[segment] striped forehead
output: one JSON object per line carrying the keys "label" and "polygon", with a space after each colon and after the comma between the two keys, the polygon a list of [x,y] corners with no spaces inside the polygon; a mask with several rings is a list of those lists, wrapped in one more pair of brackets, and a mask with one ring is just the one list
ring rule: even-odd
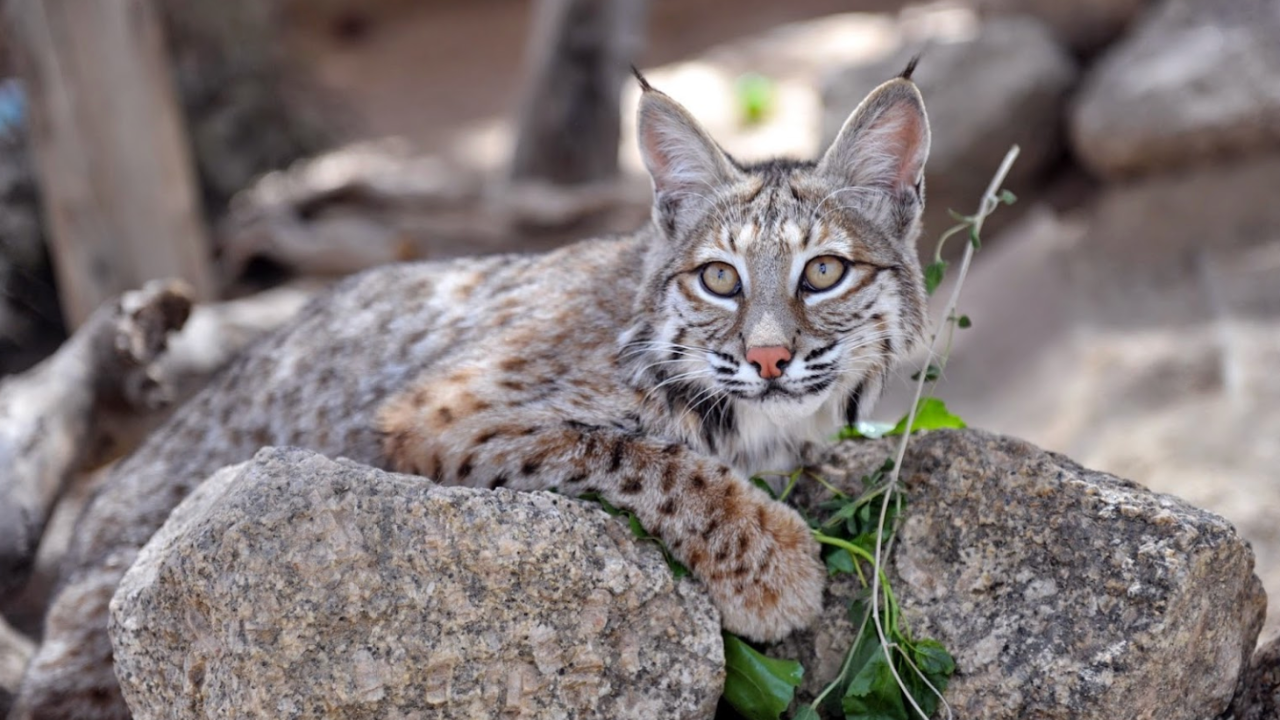
{"label": "striped forehead", "polygon": [[805,230],[795,219],[778,219],[772,222],[762,221],[748,221],[736,227],[725,227],[724,236],[731,249],[744,253],[772,250],[798,250],[804,238]]}
{"label": "striped forehead", "polygon": [[798,254],[812,249],[823,248],[829,251],[849,251],[851,243],[848,234],[840,228],[820,219],[813,221],[782,218],[769,223],[748,221],[735,225],[723,225],[716,235],[715,245],[719,251],[732,254],[769,255]]}

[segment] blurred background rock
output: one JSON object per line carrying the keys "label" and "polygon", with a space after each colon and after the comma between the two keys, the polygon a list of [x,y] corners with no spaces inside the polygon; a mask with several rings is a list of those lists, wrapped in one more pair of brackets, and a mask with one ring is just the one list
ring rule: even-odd
{"label": "blurred background rock", "polygon": [[[331,278],[386,261],[549,247],[589,235],[634,228],[648,216],[648,186],[634,149],[630,115],[638,90],[624,78],[627,62],[637,62],[653,84],[687,105],[732,154],[814,156],[867,90],[900,70],[908,56],[925,52],[917,74],[935,130],[927,181],[929,208],[922,254],[948,225],[947,208],[969,213],[1009,144],[1024,149],[1008,185],[1021,201],[993,216],[961,302],[974,327],[960,333],[937,392],[973,425],[1017,436],[1227,516],[1252,541],[1268,591],[1280,592],[1280,285],[1280,0],[978,0],[920,5],[891,0],[311,0],[155,0],[191,153],[218,297],[241,297],[296,277]],[[56,347],[66,332],[51,271],[21,83],[0,84],[0,372],[23,370]],[[608,146],[592,175],[566,183],[578,140]],[[522,136],[565,152],[545,154],[529,172],[512,169]],[[580,128],[571,102],[603,92]],[[598,75],[551,71],[567,59],[602,68]],[[901,387],[876,412],[893,419],[905,408]],[[1273,607],[1264,636],[1280,628],[1280,607]],[[0,74],[13,79],[21,66],[5,59]]]}

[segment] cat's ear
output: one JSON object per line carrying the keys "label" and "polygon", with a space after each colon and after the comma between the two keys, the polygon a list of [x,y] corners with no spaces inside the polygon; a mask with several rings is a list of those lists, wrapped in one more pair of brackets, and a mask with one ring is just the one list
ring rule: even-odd
{"label": "cat's ear", "polygon": [[888,191],[895,199],[920,201],[923,171],[930,147],[930,131],[922,97],[910,77],[915,63],[914,59],[904,73],[873,90],[846,121],[836,139],[820,161],[818,168],[821,173],[846,186],[877,188]]}
{"label": "cat's ear", "polygon": [[682,204],[687,197],[709,196],[717,187],[740,178],[740,173],[726,155],[685,108],[665,94],[655,89],[637,72],[642,89],[637,118],[638,143],[641,155],[653,181],[656,202],[661,206],[665,203]]}

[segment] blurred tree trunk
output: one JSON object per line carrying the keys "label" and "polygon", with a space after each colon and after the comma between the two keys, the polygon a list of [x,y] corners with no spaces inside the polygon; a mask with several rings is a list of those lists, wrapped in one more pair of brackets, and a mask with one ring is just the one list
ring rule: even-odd
{"label": "blurred tree trunk", "polygon": [[29,98],[31,139],[64,315],[72,328],[83,322],[106,300],[156,277],[181,277],[193,286],[197,299],[208,300],[215,295],[210,253],[194,181],[190,152],[165,53],[159,18],[149,0],[12,0],[7,7],[18,66]]}
{"label": "blurred tree trunk", "polygon": [[[46,15],[57,31],[93,33],[84,21],[69,29],[63,15],[114,12],[128,19],[120,30],[140,42],[147,41],[140,24],[160,22],[162,39],[134,50],[168,58],[152,81],[166,88],[176,84],[178,105],[185,130],[182,151],[192,156],[199,181],[194,212],[201,239],[206,221],[221,218],[233,196],[261,175],[330,147],[340,121],[334,108],[317,106],[316,95],[287,62],[281,40],[282,14],[279,3],[260,0],[149,0],[151,7],[139,6],[135,0],[84,0],[41,4],[32,0],[7,0],[6,27],[0,27],[0,50],[26,51],[27,65],[26,92],[43,105],[58,101],[49,83],[66,84],[63,74],[107,79],[90,99],[77,98],[69,112],[76,121],[101,125],[94,113],[120,110],[128,114],[139,108],[116,107],[115,100],[128,97],[93,53],[102,51],[106,36],[82,41],[78,35],[55,55],[48,46],[55,36],[42,29]],[[34,223],[16,238],[12,218],[36,217],[47,188],[38,193],[6,194],[5,187],[37,186],[19,162],[17,178],[0,177],[0,228],[8,232],[0,239],[0,255],[9,255],[5,248],[19,239],[40,249],[55,226],[54,213],[96,229],[120,243],[119,228],[109,228],[103,219],[52,207],[42,208],[46,226]],[[0,322],[0,346],[12,334],[21,347],[49,323],[29,316],[27,304],[6,297],[0,315],[21,324]],[[38,106],[31,117],[36,127],[17,128],[0,140],[25,154],[26,147],[68,128],[49,125],[56,119]],[[65,161],[91,163],[75,143],[92,141],[75,126],[66,146],[54,148]],[[60,291],[68,305],[63,314],[74,321],[84,318],[86,310],[72,308],[65,296],[79,291],[69,284],[81,281],[59,274]],[[105,199],[86,173],[77,192],[99,203]],[[113,264],[127,262],[114,248],[98,254],[96,273],[102,271],[104,257]],[[154,159],[121,147],[115,158],[131,164]],[[171,194],[156,196],[158,212],[173,212]],[[118,291],[137,282],[106,283]],[[10,68],[7,53],[0,60],[0,73]],[[129,192],[124,182],[105,191]],[[218,252],[204,245],[200,258]],[[104,173],[122,181],[126,177],[113,170]],[[57,41],[65,46],[73,36],[69,34]],[[192,284],[201,284],[196,275],[187,275]],[[143,121],[160,123],[161,119],[147,116]],[[151,139],[163,143],[163,134]],[[51,254],[64,254],[52,246]]]}
{"label": "blurred tree trunk", "polygon": [[620,128],[620,90],[641,48],[647,0],[538,0],[527,58],[530,74],[519,122],[517,141],[511,172],[515,180],[542,180],[560,184],[577,184],[609,179],[617,175]]}
{"label": "blurred tree trunk", "polygon": [[206,210],[211,219],[222,216],[232,196],[266,173],[330,148],[342,122],[335,107],[321,105],[317,91],[304,81],[304,73],[289,64],[282,42],[282,29],[286,20],[282,2],[271,0],[155,0],[167,37],[167,46],[181,105],[185,112]]}

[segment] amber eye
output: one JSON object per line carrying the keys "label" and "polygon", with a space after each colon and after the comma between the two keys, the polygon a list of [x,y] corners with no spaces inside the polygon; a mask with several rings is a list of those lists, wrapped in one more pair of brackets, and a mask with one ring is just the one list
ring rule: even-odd
{"label": "amber eye", "polygon": [[711,293],[724,297],[732,297],[738,294],[741,288],[738,272],[731,265],[721,262],[712,262],[703,267],[701,274],[701,280],[704,287]]}
{"label": "amber eye", "polygon": [[808,262],[804,269],[803,286],[805,290],[820,292],[832,288],[843,276],[846,270],[846,263],[838,257],[832,256],[820,256]]}

